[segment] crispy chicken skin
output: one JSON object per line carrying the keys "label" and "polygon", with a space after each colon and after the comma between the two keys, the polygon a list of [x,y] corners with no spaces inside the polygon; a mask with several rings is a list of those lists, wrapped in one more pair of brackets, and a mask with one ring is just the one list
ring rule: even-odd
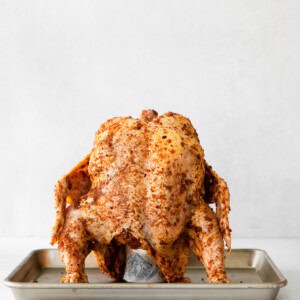
{"label": "crispy chicken skin", "polygon": [[[58,243],[59,252],[66,267],[66,275],[60,280],[65,283],[87,282],[84,266],[86,256],[92,251],[100,268],[104,274],[115,280],[121,280],[124,272],[125,260],[125,245],[135,248],[145,249],[154,259],[166,278],[168,282],[189,282],[189,278],[184,277],[189,252],[193,251],[196,257],[203,262],[206,269],[208,282],[213,283],[225,283],[230,282],[226,274],[224,263],[225,258],[223,238],[230,252],[231,246],[231,237],[228,218],[230,209],[228,188],[224,180],[220,178],[204,160],[204,153],[195,130],[189,120],[181,115],[170,112],[160,116],[153,110],[144,110],[139,120],[128,117],[113,118],[101,125],[95,136],[92,152],[57,183],[55,192],[56,221],[52,234],[51,244]],[[216,213],[210,208],[209,203],[216,203]]]}

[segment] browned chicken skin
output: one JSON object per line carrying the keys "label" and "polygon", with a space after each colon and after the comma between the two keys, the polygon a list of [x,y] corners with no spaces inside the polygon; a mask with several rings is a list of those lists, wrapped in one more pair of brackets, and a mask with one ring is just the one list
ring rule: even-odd
{"label": "browned chicken skin", "polygon": [[[153,110],[144,110],[139,120],[128,117],[113,118],[101,125],[95,136],[94,146],[90,154],[57,183],[55,193],[57,214],[51,244],[57,243],[63,261],[66,266],[66,274],[61,281],[66,283],[87,282],[84,266],[86,256],[92,251],[102,272],[114,280],[122,279],[125,262],[125,245],[135,248],[145,249],[155,260],[168,282],[189,282],[188,278],[184,277],[190,249],[202,261],[206,269],[208,281],[212,283],[223,283],[230,282],[225,271],[224,239],[230,252],[231,247],[228,214],[230,209],[228,188],[224,180],[220,178],[204,160],[204,152],[199,142],[197,134],[190,121],[181,115],[170,112],[160,116]],[[210,207],[207,203],[216,203],[216,214]]]}

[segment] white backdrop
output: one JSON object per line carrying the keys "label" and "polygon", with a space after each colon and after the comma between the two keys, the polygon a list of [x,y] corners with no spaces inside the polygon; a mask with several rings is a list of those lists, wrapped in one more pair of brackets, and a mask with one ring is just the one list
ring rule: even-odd
{"label": "white backdrop", "polygon": [[54,220],[53,188],[56,181],[91,150],[95,130],[102,122],[114,116],[129,115],[137,117],[143,108],[154,108],[160,113],[168,111],[179,112],[190,118],[197,130],[208,161],[220,175],[226,179],[230,187],[232,203],[231,221],[234,237],[300,237],[299,165],[300,67],[300,1],[163,1],[0,1],[0,132],[1,136],[0,161],[0,236],[31,236],[48,237]]}

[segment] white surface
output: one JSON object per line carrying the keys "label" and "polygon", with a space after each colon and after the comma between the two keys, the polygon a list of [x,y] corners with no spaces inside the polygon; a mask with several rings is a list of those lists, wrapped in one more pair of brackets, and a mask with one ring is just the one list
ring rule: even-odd
{"label": "white surface", "polygon": [[229,182],[232,198],[231,224],[236,237],[300,237],[299,164],[300,141],[299,137],[300,89],[300,0],[275,1],[265,0],[243,1],[230,0],[226,1],[145,1],[141,0],[127,1],[0,1],[0,187],[1,193],[0,236],[28,236],[47,237],[54,222],[53,187],[57,180],[90,151],[94,134],[101,122],[114,116],[125,115],[138,116],[142,108],[155,108],[161,113],[171,110],[189,116],[199,134],[208,162]]}
{"label": "white surface", "polygon": [[[288,285],[280,290],[277,300],[298,300],[300,293],[300,287],[299,283],[300,279],[300,251],[300,239],[234,239],[233,244],[234,248],[254,248],[266,250],[271,258],[283,274],[288,280]],[[13,269],[31,250],[41,248],[49,248],[49,242],[45,239],[16,239],[0,238],[0,283]],[[0,299],[8,300],[13,298],[11,291],[2,285],[0,288]]]}

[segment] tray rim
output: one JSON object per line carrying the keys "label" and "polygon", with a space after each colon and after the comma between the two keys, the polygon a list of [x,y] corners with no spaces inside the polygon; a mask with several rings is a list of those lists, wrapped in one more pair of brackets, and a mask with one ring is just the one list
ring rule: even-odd
{"label": "tray rim", "polygon": [[231,251],[239,251],[246,252],[255,251],[263,254],[272,268],[276,275],[281,280],[277,281],[264,283],[240,283],[220,284],[198,283],[125,283],[71,283],[67,284],[55,283],[40,283],[40,284],[28,282],[15,282],[11,281],[11,278],[16,275],[29,259],[31,257],[36,253],[40,251],[57,251],[57,248],[41,248],[30,251],[26,256],[10,273],[4,280],[4,285],[10,288],[19,289],[96,289],[187,289],[185,288],[194,289],[246,289],[250,288],[263,289],[272,289],[281,288],[287,285],[288,281],[278,268],[265,250],[254,248],[236,248]]}

